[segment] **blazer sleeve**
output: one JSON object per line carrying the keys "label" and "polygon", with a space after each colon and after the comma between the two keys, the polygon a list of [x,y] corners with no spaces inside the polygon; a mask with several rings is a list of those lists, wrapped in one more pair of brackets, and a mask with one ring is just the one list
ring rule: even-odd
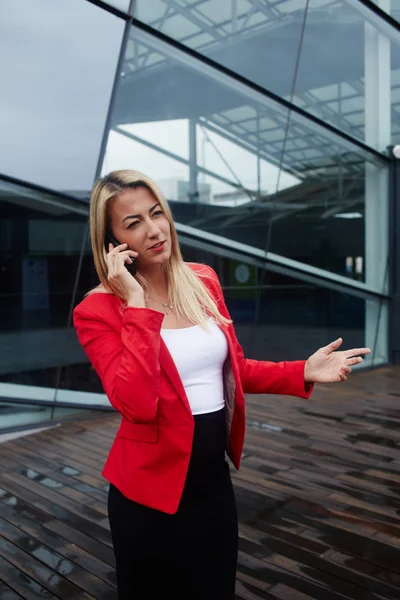
{"label": "blazer sleeve", "polygon": [[156,418],[159,390],[160,368],[159,356],[160,348],[160,334],[163,318],[161,313],[145,308],[126,307],[123,312],[122,326],[120,336],[102,315],[93,312],[82,304],[76,307],[73,314],[73,321],[77,336],[90,361],[100,378],[105,392],[111,403],[127,420],[142,423],[151,422]]}
{"label": "blazer sleeve", "polygon": [[[309,398],[314,388],[314,384],[307,384],[304,379],[305,360],[276,362],[255,360],[253,359],[245,358],[243,350],[237,338],[233,323],[230,327],[232,335],[239,367],[242,386],[245,393],[264,393],[288,395],[300,397],[305,399]],[[230,320],[231,318],[224,299],[224,295],[217,275],[214,270],[210,268],[212,278],[214,282],[217,302],[221,314]]]}

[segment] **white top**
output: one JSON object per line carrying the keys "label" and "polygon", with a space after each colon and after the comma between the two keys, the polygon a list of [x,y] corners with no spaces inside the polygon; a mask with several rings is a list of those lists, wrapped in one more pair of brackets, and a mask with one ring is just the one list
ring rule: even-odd
{"label": "white top", "polygon": [[210,319],[207,323],[207,328],[205,329],[199,325],[181,329],[161,329],[161,335],[174,361],[183,384],[193,415],[214,412],[223,408],[225,404],[222,371],[224,362],[228,353],[228,346],[225,334],[221,330],[215,322]]}

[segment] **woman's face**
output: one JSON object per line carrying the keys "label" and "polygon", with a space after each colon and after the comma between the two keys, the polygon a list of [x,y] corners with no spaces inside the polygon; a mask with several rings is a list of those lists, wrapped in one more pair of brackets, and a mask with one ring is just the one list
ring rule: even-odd
{"label": "woman's face", "polygon": [[138,252],[137,263],[137,269],[144,272],[168,261],[171,254],[171,231],[170,224],[162,209],[161,205],[152,193],[146,187],[138,187],[137,189],[127,190],[123,192],[109,202],[109,214],[112,233],[120,243],[127,243],[130,249]]}

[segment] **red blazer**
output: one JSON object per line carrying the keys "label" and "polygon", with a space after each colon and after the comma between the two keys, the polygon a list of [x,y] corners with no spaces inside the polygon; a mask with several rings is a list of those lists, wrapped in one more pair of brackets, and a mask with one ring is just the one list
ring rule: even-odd
{"label": "red blazer", "polygon": [[[87,296],[74,310],[73,319],[78,338],[102,382],[105,392],[114,408],[122,414],[121,423],[102,473],[104,477],[130,499],[170,514],[177,512],[184,485],[190,458],[194,426],[194,420],[183,385],[173,360],[160,334],[164,314],[150,309],[129,307],[122,309],[120,300],[114,294],[94,293]],[[283,362],[277,363],[246,359],[236,336],[233,324],[221,327],[227,338],[229,353],[224,366],[224,382],[227,413],[227,453],[235,467],[239,469],[245,434],[245,393],[268,393],[290,395],[309,398],[313,385],[304,385],[304,361]],[[208,266],[191,263],[190,267],[201,275],[204,283],[216,301],[221,314],[230,319],[216,273]]]}

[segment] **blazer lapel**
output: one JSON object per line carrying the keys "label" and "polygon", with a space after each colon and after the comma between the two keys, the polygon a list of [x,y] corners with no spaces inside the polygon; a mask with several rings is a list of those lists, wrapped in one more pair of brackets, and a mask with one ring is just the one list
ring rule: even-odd
{"label": "blazer lapel", "polygon": [[160,341],[160,365],[162,369],[166,375],[177,392],[180,398],[191,416],[192,416],[192,413],[183,384],[173,359],[164,341],[161,336]]}

